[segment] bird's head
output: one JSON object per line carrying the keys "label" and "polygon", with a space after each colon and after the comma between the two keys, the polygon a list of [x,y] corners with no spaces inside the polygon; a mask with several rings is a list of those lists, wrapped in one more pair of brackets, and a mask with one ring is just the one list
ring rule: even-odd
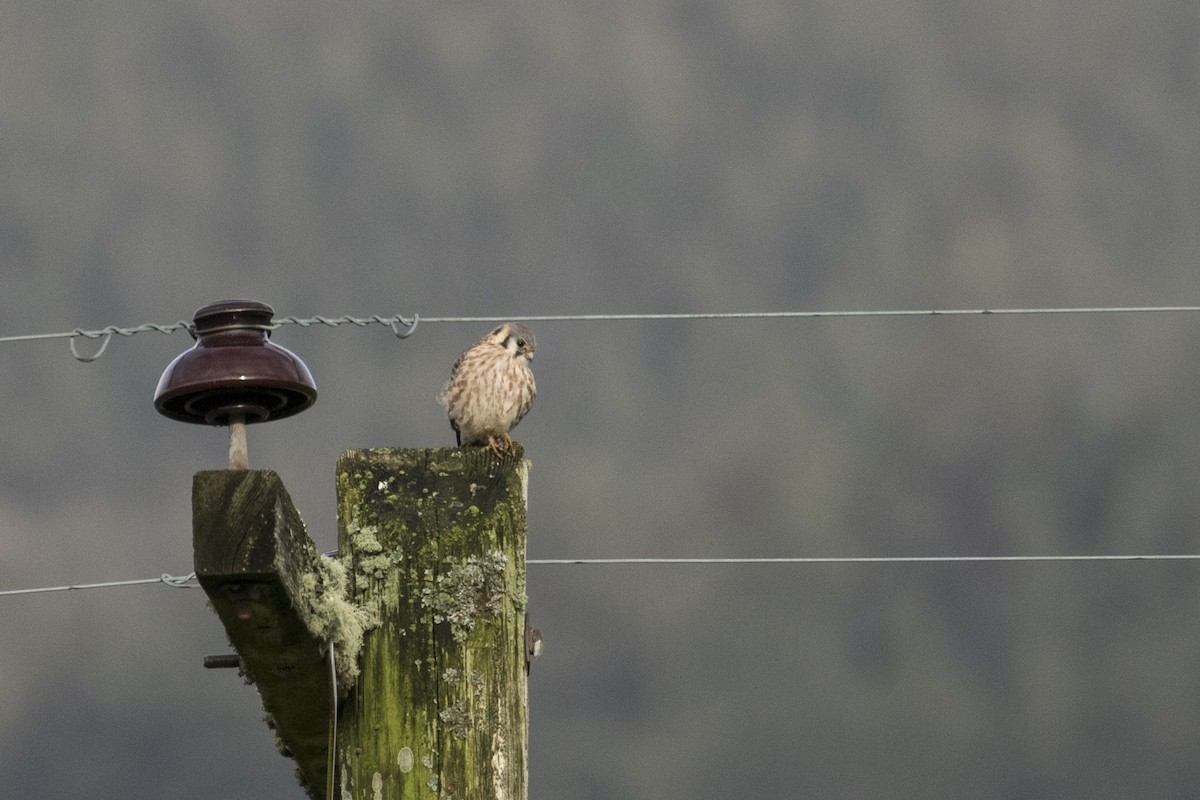
{"label": "bird's head", "polygon": [[492,332],[491,338],[508,352],[513,357],[522,357],[531,362],[537,347],[535,337],[531,329],[523,323],[510,322],[502,325]]}

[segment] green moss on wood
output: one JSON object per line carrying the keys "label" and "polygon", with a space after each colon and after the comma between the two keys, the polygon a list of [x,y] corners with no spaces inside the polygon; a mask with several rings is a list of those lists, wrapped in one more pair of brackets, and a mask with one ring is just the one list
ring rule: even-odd
{"label": "green moss on wood", "polygon": [[340,546],[347,562],[351,596],[356,606],[372,609],[379,623],[364,636],[361,677],[348,698],[339,730],[342,798],[373,798],[376,774],[384,796],[409,798],[524,797],[526,764],[526,699],[523,646],[525,595],[525,502],[528,465],[518,453],[499,459],[472,449],[351,451],[338,460]]}

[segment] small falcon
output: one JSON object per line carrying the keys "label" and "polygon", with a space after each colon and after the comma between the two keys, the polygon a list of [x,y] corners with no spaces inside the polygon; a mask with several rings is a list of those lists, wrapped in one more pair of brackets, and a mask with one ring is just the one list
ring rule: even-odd
{"label": "small falcon", "polygon": [[510,322],[497,327],[460,355],[452,367],[450,379],[439,394],[439,401],[445,409],[460,446],[482,446],[497,454],[512,449],[515,443],[508,434],[529,411],[536,395],[536,385],[530,365],[536,349],[534,334],[525,324]]}

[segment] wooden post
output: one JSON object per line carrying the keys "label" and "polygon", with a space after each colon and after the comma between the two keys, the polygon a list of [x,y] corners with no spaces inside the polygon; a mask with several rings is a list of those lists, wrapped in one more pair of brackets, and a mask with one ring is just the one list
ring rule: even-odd
{"label": "wooden post", "polygon": [[526,495],[528,464],[518,453],[499,458],[474,448],[424,450],[364,450],[347,452],[338,461],[339,539],[342,554],[350,556],[350,579],[355,603],[369,610],[379,623],[365,635],[361,675],[342,712],[338,740],[340,797],[369,800],[378,797],[525,800],[527,776],[527,690],[524,648]]}
{"label": "wooden post", "polygon": [[525,544],[527,463],[519,452],[498,458],[479,449],[353,450],[338,459],[339,559],[319,556],[277,475],[267,469],[198,472],[192,489],[196,572],[239,655],[244,675],[257,686],[278,734],[281,750],[297,760],[299,779],[312,800],[326,797],[331,736],[330,648],[336,656],[338,694],[343,701],[336,719],[336,792],[338,800],[396,798],[525,800],[527,776],[527,694],[525,660]]}
{"label": "wooden post", "polygon": [[296,759],[301,782],[313,798],[323,797],[326,783],[331,687],[328,646],[337,637],[336,649],[355,652],[354,627],[360,644],[363,616],[344,602],[344,572],[336,562],[319,557],[278,475],[268,470],[223,470],[196,473],[193,483],[193,536],[196,573],[240,658],[242,674],[257,686],[265,708],[278,732],[280,750]]}

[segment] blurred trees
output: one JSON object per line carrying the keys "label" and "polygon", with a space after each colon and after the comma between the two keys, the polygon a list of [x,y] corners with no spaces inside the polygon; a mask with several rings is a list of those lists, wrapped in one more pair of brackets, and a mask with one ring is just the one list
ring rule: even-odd
{"label": "blurred trees", "polygon": [[[828,3],[759,2],[336,4],[110,2],[81,6],[10,2],[0,17],[0,239],[5,333],[176,319],[222,294],[259,296],[282,313],[502,313],[1191,304],[1200,227],[1197,8],[1187,3]],[[887,555],[1184,552],[1194,549],[1197,373],[1190,316],[1081,317],[543,326],[539,331],[539,406],[520,430],[533,456],[531,555]],[[1189,565],[1088,565],[646,570],[533,573],[531,595],[549,646],[535,677],[533,796],[1117,797],[1196,795],[1200,774],[1181,744],[1196,739],[1197,585]],[[4,404],[60,422],[8,428],[6,501],[52,511],[72,498],[45,489],[71,457],[109,462],[132,441],[144,442],[144,481],[179,484],[193,437],[104,410],[148,407],[154,376],[181,342],[126,351],[84,378],[71,360],[12,354]],[[324,391],[300,456],[263,434],[265,453],[292,465],[293,495],[331,498],[327,471],[293,466],[353,446],[446,442],[432,397],[452,358],[478,332],[427,328],[398,355],[394,340],[313,335],[300,346]],[[147,503],[117,478],[80,469],[79,491],[118,504]]]}

